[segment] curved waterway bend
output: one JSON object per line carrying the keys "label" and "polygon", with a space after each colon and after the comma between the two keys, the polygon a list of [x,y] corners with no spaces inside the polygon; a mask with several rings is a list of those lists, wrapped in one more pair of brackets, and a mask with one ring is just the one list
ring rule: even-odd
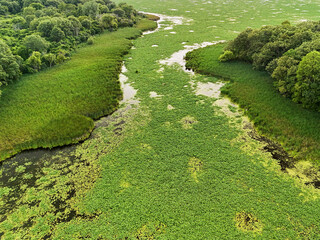
{"label": "curved waterway bend", "polygon": [[[78,144],[50,149],[39,149],[24,151],[0,163],[0,188],[1,192],[0,217],[0,223],[6,220],[8,215],[15,212],[16,209],[23,207],[31,207],[36,203],[29,202],[28,198],[38,195],[45,194],[49,199],[40,199],[36,202],[48,201],[51,206],[46,214],[54,213],[57,217],[55,224],[59,222],[70,221],[75,218],[81,218],[85,219],[93,216],[79,215],[77,212],[77,207],[71,203],[75,197],[84,196],[86,192],[91,188],[100,174],[99,158],[118,146],[122,139],[122,132],[125,127],[127,121],[134,115],[139,104],[139,100],[135,98],[137,90],[132,87],[125,75],[127,70],[123,62],[122,71],[119,77],[123,94],[123,99],[120,103],[120,108],[112,114],[95,121],[95,128],[90,137],[83,142]],[[82,178],[86,183],[82,189],[77,188],[77,178]],[[51,195],[48,192],[52,191],[57,191],[57,194]],[[26,229],[33,224],[30,219],[30,223],[25,226]],[[50,177],[53,173],[55,177]],[[0,230],[0,238],[2,234]]]}

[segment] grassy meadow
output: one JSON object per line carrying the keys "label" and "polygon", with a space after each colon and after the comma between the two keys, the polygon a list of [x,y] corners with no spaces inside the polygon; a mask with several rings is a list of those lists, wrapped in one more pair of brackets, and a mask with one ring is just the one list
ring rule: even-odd
{"label": "grassy meadow", "polygon": [[73,54],[72,59],[63,64],[36,74],[23,76],[20,80],[4,88],[0,103],[0,161],[22,150],[41,147],[48,148],[78,142],[87,138],[90,134],[94,126],[93,120],[111,113],[117,109],[122,96],[118,77],[121,69],[123,57],[128,52],[132,45],[131,41],[139,36],[142,30],[155,28],[155,23],[144,18],[136,28],[120,29],[116,32],[102,34],[96,37],[93,45],[80,48]]}
{"label": "grassy meadow", "polygon": [[[5,239],[186,239],[320,239],[320,194],[319,190],[309,186],[281,171],[278,163],[263,149],[264,145],[251,139],[243,128],[247,124],[242,110],[229,106],[233,114],[228,115],[215,105],[218,99],[194,94],[197,85],[219,81],[215,77],[186,74],[177,63],[168,67],[159,63],[190,44],[221,40],[230,40],[247,27],[259,27],[265,24],[278,24],[286,20],[296,22],[306,19],[318,20],[319,1],[259,1],[155,0],[126,0],[137,9],[181,18],[167,18],[159,30],[134,40],[134,47],[125,58],[125,64],[128,70],[125,74],[134,88],[138,90],[136,97],[140,102],[139,106],[132,106],[115,113],[92,132],[92,137],[71,149],[60,149],[57,153],[47,152],[39,157],[37,152],[19,156],[3,163],[9,170],[1,172],[1,193],[0,209],[3,214],[0,225],[0,236]],[[249,66],[242,64],[244,69],[253,74]],[[152,92],[156,92],[157,97],[150,97]],[[262,77],[267,77],[262,73],[255,73]]]}

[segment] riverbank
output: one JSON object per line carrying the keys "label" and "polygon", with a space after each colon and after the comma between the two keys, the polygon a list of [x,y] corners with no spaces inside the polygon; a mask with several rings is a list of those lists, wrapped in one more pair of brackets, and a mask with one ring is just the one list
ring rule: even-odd
{"label": "riverbank", "polygon": [[201,74],[220,77],[227,79],[231,82],[224,87],[223,93],[230,97],[232,101],[236,102],[243,108],[260,133],[281,144],[291,157],[301,161],[309,161],[318,166],[320,165],[320,134],[318,130],[320,127],[320,114],[316,112],[302,108],[302,106],[294,103],[280,95],[273,86],[273,81],[267,73],[253,70],[250,64],[239,62],[221,63],[218,59],[223,50],[224,44],[209,47],[192,52],[187,55],[187,67]]}

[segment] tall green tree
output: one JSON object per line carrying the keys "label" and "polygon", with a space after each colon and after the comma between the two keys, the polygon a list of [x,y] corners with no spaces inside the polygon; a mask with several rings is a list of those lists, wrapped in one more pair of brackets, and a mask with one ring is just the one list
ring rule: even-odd
{"label": "tall green tree", "polygon": [[320,111],[320,52],[316,51],[312,51],[305,56],[299,64],[297,72],[297,82],[295,86],[294,99],[296,102],[300,102],[306,107],[315,109]]}
{"label": "tall green tree", "polygon": [[56,62],[56,55],[51,53],[47,53],[49,54],[45,54],[43,57],[44,61],[50,66],[48,67],[52,67]]}
{"label": "tall green tree", "polygon": [[83,14],[91,17],[94,19],[96,18],[96,17],[99,13],[99,4],[95,1],[88,1],[83,4],[82,9]]}
{"label": "tall green tree", "polygon": [[55,26],[52,30],[51,32],[50,39],[56,42],[58,42],[64,39],[65,38],[65,34],[64,33],[59,27]]}
{"label": "tall green tree", "polygon": [[118,25],[117,24],[117,20],[115,16],[111,14],[103,14],[101,17],[100,22],[101,26],[103,29],[107,29],[111,30],[116,29]]}
{"label": "tall green tree", "polygon": [[51,32],[55,24],[54,23],[51,19],[47,19],[42,21],[41,21],[38,26],[37,28],[38,32],[40,32],[42,36],[46,37],[50,37]]}
{"label": "tall green tree", "polygon": [[49,45],[47,41],[39,35],[33,34],[26,37],[25,36],[24,42],[23,40],[25,46],[29,49],[33,51],[45,52]]}
{"label": "tall green tree", "polygon": [[26,60],[26,64],[28,69],[30,73],[34,73],[38,72],[41,68],[41,53],[36,51],[34,51],[30,57]]}
{"label": "tall green tree", "polygon": [[20,77],[21,73],[17,60],[6,43],[4,41],[0,40],[0,82],[5,83],[18,79]]}

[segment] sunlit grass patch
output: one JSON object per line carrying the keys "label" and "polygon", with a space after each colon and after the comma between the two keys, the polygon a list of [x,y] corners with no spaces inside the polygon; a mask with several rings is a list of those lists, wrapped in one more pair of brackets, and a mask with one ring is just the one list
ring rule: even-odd
{"label": "sunlit grass patch", "polygon": [[189,163],[188,161],[189,170],[193,179],[194,179],[194,181],[198,183],[199,182],[198,177],[198,176],[201,172],[203,167],[203,162],[199,159],[195,157],[191,157],[193,158],[190,158]]}
{"label": "sunlit grass patch", "polygon": [[166,225],[162,223],[158,222],[151,222],[142,226],[137,232],[135,238],[141,240],[150,240],[155,239],[160,235],[165,232]]}
{"label": "sunlit grass patch", "polygon": [[154,21],[158,20],[156,16],[150,15],[149,14],[150,18],[148,19],[144,19],[140,20],[136,27],[137,28],[142,31],[151,30],[153,30],[157,28],[157,23]]}

